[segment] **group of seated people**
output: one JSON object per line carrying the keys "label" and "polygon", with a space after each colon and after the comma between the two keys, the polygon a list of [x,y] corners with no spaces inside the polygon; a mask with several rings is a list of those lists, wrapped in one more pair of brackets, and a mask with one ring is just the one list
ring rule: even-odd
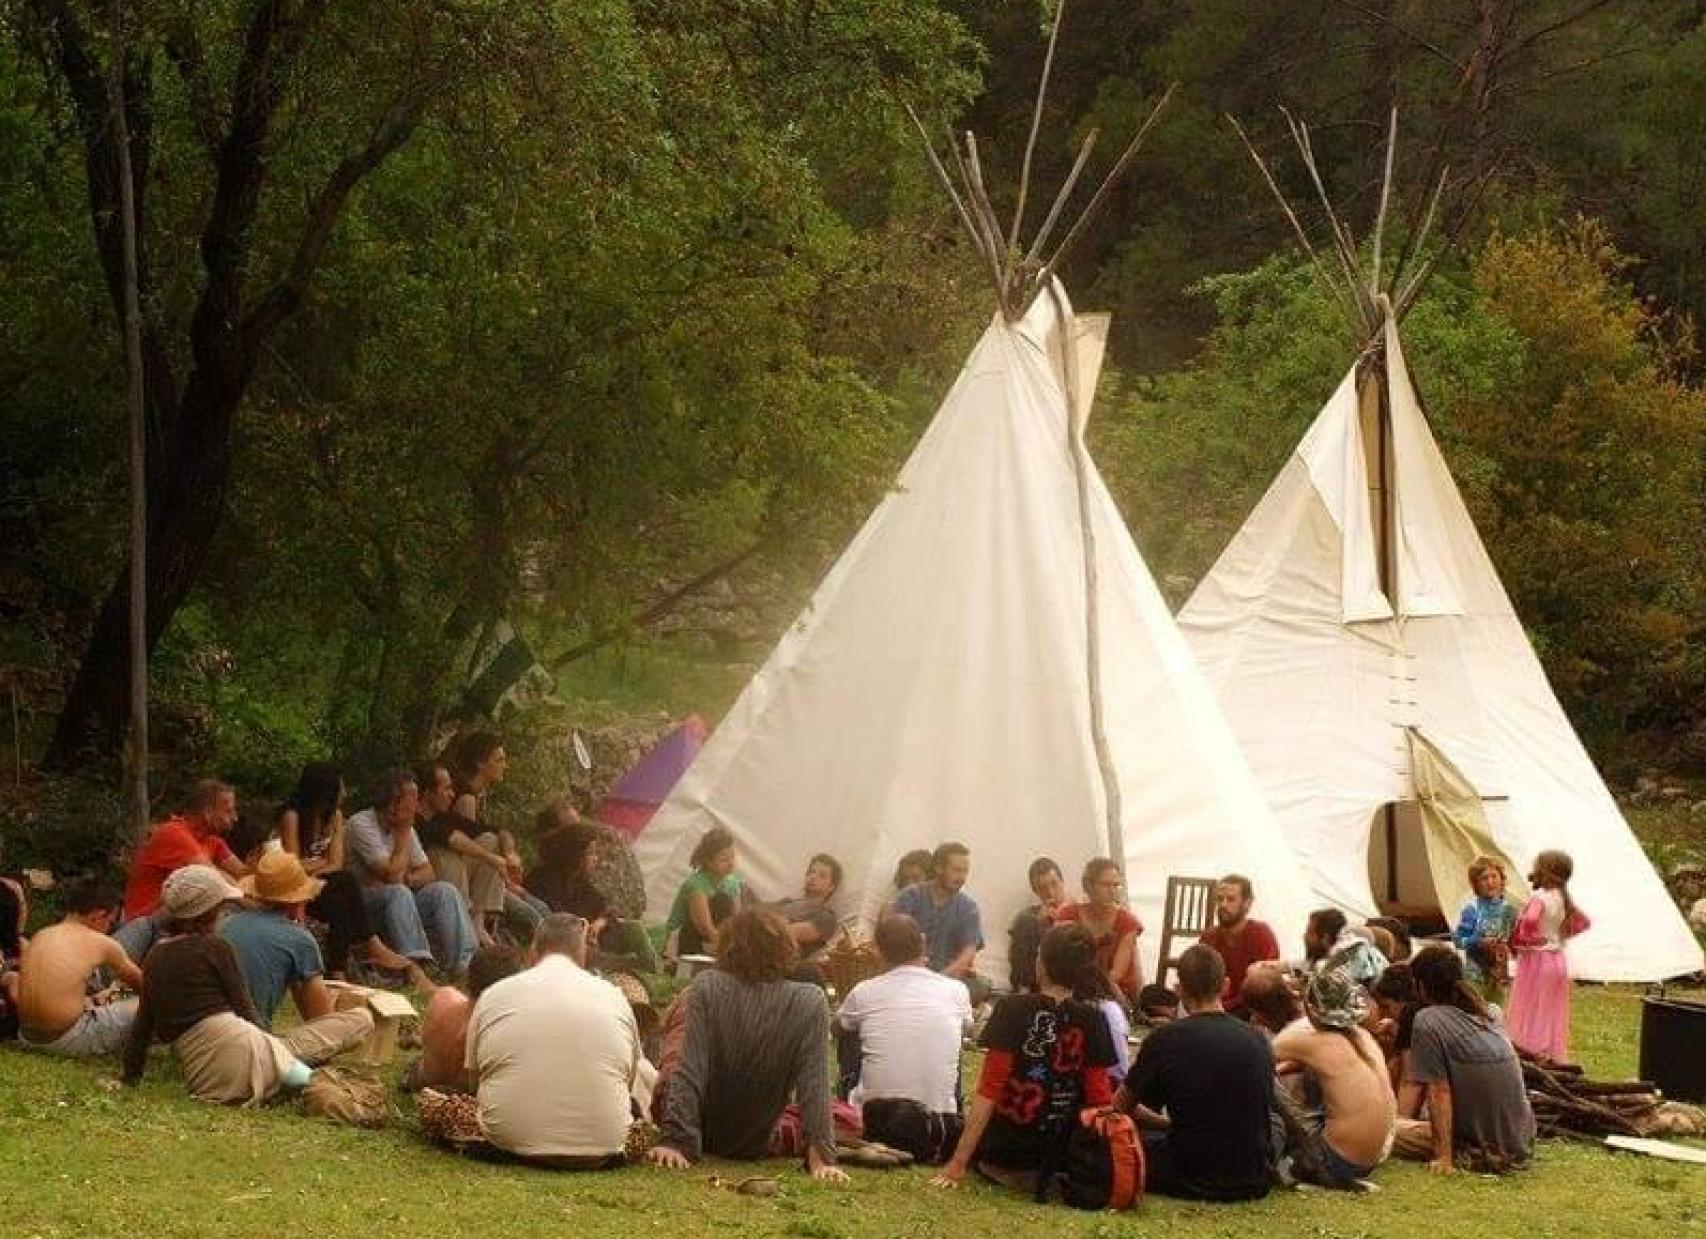
{"label": "group of seated people", "polygon": [[[918,965],[897,962],[912,922],[892,914],[877,925],[877,940],[892,971],[853,990],[837,1019],[861,1034],[864,1070],[858,1085],[868,1135],[911,1143],[921,1158],[943,1163],[935,1185],[953,1188],[969,1171],[1032,1191],[1050,1166],[1054,1139],[1086,1107],[1110,1106],[1133,1117],[1142,1135],[1149,1191],[1205,1201],[1258,1199],[1276,1182],[1304,1181],[1335,1188],[1360,1187],[1389,1155],[1425,1160],[1435,1172],[1508,1170],[1528,1162],[1536,1132],[1518,1056],[1495,1010],[1466,981],[1460,955],[1447,944],[1430,945],[1409,959],[1409,935],[1395,922],[1352,927],[1336,908],[1311,916],[1300,960],[1282,961],[1271,929],[1250,917],[1254,894],[1247,879],[1230,874],[1216,886],[1216,924],[1179,958],[1171,1010],[1148,997],[1150,1030],[1126,1067],[1123,989],[1112,985],[1104,947],[1081,923],[1054,915],[1041,935],[1027,987],[998,1001],[980,1037],[985,1059],[970,1107],[946,1109],[942,1092],[922,1082],[947,1080],[959,1061],[948,1046],[969,1015],[946,991],[932,994],[929,1036],[920,1013],[928,991],[889,980]],[[1060,889],[1058,867],[1040,861],[1030,872],[1043,914]],[[957,1132],[950,1144],[919,1144],[917,1133]],[[871,997],[892,990],[906,997],[872,1006]],[[925,1046],[941,1056],[932,1076]]]}
{"label": "group of seated people", "polygon": [[[984,939],[965,846],[952,842],[902,859],[894,894],[871,935],[881,968],[831,1004],[820,977],[800,964],[842,932],[831,904],[843,874],[832,856],[811,858],[798,897],[760,905],[737,875],[735,839],[724,829],[707,831],[668,917],[677,955],[709,957],[661,1017],[633,977],[601,978],[596,970],[656,966],[651,940],[595,879],[603,838],[563,800],[541,810],[531,869],[507,834],[480,828],[480,796],[503,776],[501,747],[456,777],[445,762],[379,779],[370,807],[343,819],[337,772],[312,766],[278,820],[277,840],[239,856],[225,841],[238,817],[233,789],[210,780],[139,846],[123,894],[95,879],[62,890],[63,918],[28,941],[12,989],[24,1045],[68,1057],[121,1053],[126,1081],[143,1078],[152,1044],[171,1044],[193,1096],[250,1105],[308,1086],[317,1067],[369,1037],[374,1018],[364,1006],[340,1009],[326,980],[353,971],[414,981],[427,998],[419,1057],[404,1082],[424,1098],[467,1097],[474,1123],[453,1138],[492,1154],[581,1170],[631,1158],[635,1119],[656,1122],[648,1162],[677,1169],[704,1157],[799,1156],[815,1178],[840,1179],[838,1148],[854,1133],[940,1167],[933,1184],[953,1188],[970,1172],[1032,1190],[1052,1172],[1062,1132],[1087,1107],[1128,1113],[1142,1132],[1149,1190],[1199,1200],[1257,1199],[1287,1177],[1342,1188],[1362,1183],[1392,1154],[1427,1160],[1434,1169],[1505,1169],[1528,1161],[1535,1132],[1516,1052],[1449,945],[1428,945],[1416,955],[1397,921],[1354,926],[1335,908],[1312,914],[1299,960],[1283,962],[1273,930],[1252,916],[1256,894],[1247,878],[1228,874],[1215,887],[1215,924],[1176,963],[1176,991],[1144,984],[1135,943],[1143,928],[1120,901],[1120,868],[1102,857],[1083,867],[1083,901],[1069,903],[1060,865],[1040,857],[1027,872],[1037,902],[1013,922],[1011,992],[996,999],[975,967]],[[969,1098],[961,1085],[961,1048],[974,1032],[984,1060]],[[299,1018],[281,1033],[272,1024],[287,994]],[[1150,1026],[1133,1053],[1131,1026]]]}

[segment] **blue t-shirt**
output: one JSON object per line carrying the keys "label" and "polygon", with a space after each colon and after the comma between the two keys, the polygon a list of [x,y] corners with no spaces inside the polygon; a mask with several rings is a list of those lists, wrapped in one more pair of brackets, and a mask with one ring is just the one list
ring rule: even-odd
{"label": "blue t-shirt", "polygon": [[260,910],[243,910],[225,917],[219,928],[219,934],[229,942],[236,955],[240,971],[263,1026],[270,1029],[273,1016],[285,993],[293,986],[324,973],[319,945],[307,930],[282,916]]}
{"label": "blue t-shirt", "polygon": [[976,904],[963,890],[957,891],[946,901],[939,905],[932,899],[931,883],[918,883],[900,892],[894,900],[893,909],[912,918],[918,925],[928,947],[930,968],[940,972],[968,946],[974,945],[981,949],[984,944],[979,910]]}

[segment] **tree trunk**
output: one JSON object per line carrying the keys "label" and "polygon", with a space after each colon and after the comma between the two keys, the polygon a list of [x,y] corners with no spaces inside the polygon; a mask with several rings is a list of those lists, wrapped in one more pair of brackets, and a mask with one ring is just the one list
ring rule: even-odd
{"label": "tree trunk", "polygon": [[[230,477],[230,426],[246,385],[233,376],[222,382],[198,371],[180,407],[178,423],[157,466],[148,471],[148,509],[145,649],[150,656],[204,569],[223,516]],[[90,749],[111,753],[129,719],[129,567],[111,585],[51,739],[45,763],[62,768]]]}
{"label": "tree trunk", "polygon": [[[272,126],[292,70],[325,11],[326,0],[260,0],[242,32],[223,133],[209,132],[215,183],[199,250],[206,278],[189,323],[186,342],[192,368],[179,396],[160,326],[144,323],[142,346],[148,412],[145,650],[150,656],[202,574],[220,527],[231,480],[233,426],[268,339],[298,308],[352,190],[412,136],[428,97],[425,78],[411,85],[383,112],[364,146],[339,161],[313,198],[283,275],[253,298],[244,295],[252,253],[252,232],[266,181]],[[108,289],[123,323],[124,257],[117,189],[119,175],[106,81],[88,32],[63,0],[31,0],[30,10],[71,93],[84,140],[91,220]],[[111,754],[129,719],[129,567],[118,574],[98,615],[43,762],[63,769],[91,749]],[[149,280],[142,240],[152,97],[145,55],[134,73],[124,66],[137,234],[137,280],[145,298]]]}

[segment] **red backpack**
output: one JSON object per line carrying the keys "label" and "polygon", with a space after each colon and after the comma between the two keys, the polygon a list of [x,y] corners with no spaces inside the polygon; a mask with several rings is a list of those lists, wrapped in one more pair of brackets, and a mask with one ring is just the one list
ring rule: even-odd
{"label": "red backpack", "polygon": [[1077,1122],[1067,1134],[1051,1173],[1045,1173],[1038,1186],[1038,1200],[1046,1199],[1051,1180],[1059,1186],[1061,1199],[1071,1207],[1089,1210],[1129,1210],[1141,1203],[1146,1179],[1143,1145],[1135,1124],[1129,1116],[1110,1110],[1088,1108],[1081,1111]]}

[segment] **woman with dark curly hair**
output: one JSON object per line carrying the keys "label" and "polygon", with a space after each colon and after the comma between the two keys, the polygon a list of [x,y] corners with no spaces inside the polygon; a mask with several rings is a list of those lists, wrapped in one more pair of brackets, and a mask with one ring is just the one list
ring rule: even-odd
{"label": "woman with dark curly hair", "polygon": [[721,927],[717,967],[698,976],[678,1001],[685,1004],[685,1038],[668,1081],[661,1141],[647,1156],[656,1166],[683,1169],[705,1154],[748,1160],[768,1156],[772,1132],[792,1094],[798,1107],[807,1143],[806,1163],[814,1179],[843,1182],[845,1175],[838,1169],[828,1086],[827,1047],[829,1012],[823,992],[816,986],[786,979],[799,954],[786,922],[771,909],[754,909],[736,913]]}

